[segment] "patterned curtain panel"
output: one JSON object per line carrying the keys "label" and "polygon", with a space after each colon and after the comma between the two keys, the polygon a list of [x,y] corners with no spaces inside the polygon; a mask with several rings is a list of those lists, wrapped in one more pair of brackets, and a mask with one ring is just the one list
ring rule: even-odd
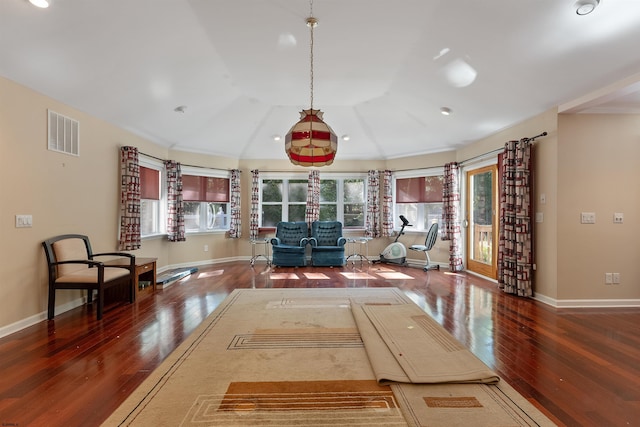
{"label": "patterned curtain panel", "polygon": [[310,230],[312,222],[319,220],[320,215],[320,179],[318,170],[313,170],[309,172],[307,195],[305,214],[305,218]]}
{"label": "patterned curtain panel", "polygon": [[163,162],[166,170],[167,190],[167,230],[168,240],[172,242],[186,241],[185,234],[184,205],[182,191],[183,189],[181,167],[179,162],[168,160]]}
{"label": "patterned curtain panel", "polygon": [[259,227],[259,219],[260,215],[259,202],[260,182],[259,177],[259,172],[257,169],[251,171],[252,175],[251,199],[250,222],[250,239],[253,240],[257,239],[258,235]]}
{"label": "patterned curtain panel", "polygon": [[368,170],[367,193],[367,211],[365,223],[365,235],[372,238],[380,237],[381,233],[379,191],[380,193],[379,175],[378,171],[372,170]]}
{"label": "patterned curtain panel", "polygon": [[138,149],[135,147],[126,146],[120,148],[121,178],[120,222],[119,250],[123,251],[140,249],[141,244],[140,221],[140,174],[138,154]]}
{"label": "patterned curtain panel", "polygon": [[382,237],[390,237],[393,233],[393,200],[392,177],[392,172],[388,170],[383,171],[382,204]]}
{"label": "patterned curtain panel", "polygon": [[231,187],[230,202],[231,206],[230,211],[230,225],[229,238],[241,238],[241,199],[240,176],[240,171],[234,168],[231,172]]}
{"label": "patterned curtain panel", "polygon": [[445,164],[444,169],[443,202],[443,227],[442,240],[448,240],[450,243],[450,254],[449,263],[451,271],[461,271],[463,266],[462,260],[460,218],[460,204],[459,165],[455,162]]}
{"label": "patterned curtain panel", "polygon": [[502,158],[502,165],[499,238],[498,259],[498,280],[500,288],[505,292],[527,297],[533,296],[532,283],[532,270],[533,256],[531,212],[532,208],[531,197],[532,172],[530,139],[523,139],[519,141],[510,141],[505,144],[505,149]]}

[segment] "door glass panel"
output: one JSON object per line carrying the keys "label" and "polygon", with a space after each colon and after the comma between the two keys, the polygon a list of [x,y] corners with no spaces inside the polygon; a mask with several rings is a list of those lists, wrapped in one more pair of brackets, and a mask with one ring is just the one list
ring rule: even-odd
{"label": "door glass panel", "polygon": [[491,264],[493,259],[493,193],[494,184],[492,170],[472,175],[470,180],[472,193],[470,211],[471,213],[469,222],[471,243],[470,248],[470,258],[475,261],[485,264]]}
{"label": "door glass panel", "polygon": [[468,270],[493,279],[497,279],[498,225],[497,221],[498,217],[496,213],[498,191],[497,180],[497,165],[491,165],[467,172],[467,208],[465,213],[466,235],[466,262]]}

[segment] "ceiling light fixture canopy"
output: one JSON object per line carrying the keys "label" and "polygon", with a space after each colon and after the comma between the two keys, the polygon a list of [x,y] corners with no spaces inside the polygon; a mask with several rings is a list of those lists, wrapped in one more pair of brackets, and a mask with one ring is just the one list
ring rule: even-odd
{"label": "ceiling light fixture canopy", "polygon": [[600,0],[578,0],[575,4],[576,10],[577,15],[586,15],[592,13],[599,4]]}
{"label": "ceiling light fixture canopy", "polygon": [[327,166],[332,164],[336,155],[338,138],[334,132],[323,120],[323,111],[313,109],[313,81],[314,75],[313,71],[314,61],[313,55],[314,43],[314,30],[318,22],[313,16],[313,0],[310,0],[310,17],[305,21],[310,29],[310,108],[300,112],[300,119],[288,132],[285,139],[285,150],[291,162],[296,165],[307,166]]}
{"label": "ceiling light fixture canopy", "polygon": [[29,0],[30,3],[35,6],[41,8],[47,8],[50,6],[51,2],[51,0]]}

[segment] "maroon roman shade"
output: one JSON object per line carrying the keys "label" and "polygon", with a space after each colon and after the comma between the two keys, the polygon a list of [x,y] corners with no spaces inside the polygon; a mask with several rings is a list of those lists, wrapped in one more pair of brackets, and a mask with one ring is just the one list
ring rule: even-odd
{"label": "maroon roman shade", "polygon": [[396,203],[429,203],[442,202],[443,198],[443,176],[427,176],[425,177],[404,178],[396,180]]}
{"label": "maroon roman shade", "polygon": [[140,177],[141,199],[145,199],[160,200],[160,178],[159,171],[157,170],[141,166],[140,167]]}
{"label": "maroon roman shade", "polygon": [[183,190],[182,192],[184,201],[205,202],[221,202],[225,203],[230,201],[229,192],[230,187],[228,178],[222,178],[199,176],[189,175],[183,174],[182,178],[183,182]]}

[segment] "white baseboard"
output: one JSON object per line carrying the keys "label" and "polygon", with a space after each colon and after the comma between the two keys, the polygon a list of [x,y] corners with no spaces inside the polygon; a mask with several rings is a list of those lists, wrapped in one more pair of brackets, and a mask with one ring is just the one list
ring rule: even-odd
{"label": "white baseboard", "polygon": [[[0,328],[0,338],[4,337],[34,325],[40,322],[47,320],[47,309],[37,314]],[[55,314],[56,315],[60,314],[80,306],[86,303],[86,297],[82,297],[77,299],[56,307]]]}
{"label": "white baseboard", "polygon": [[640,299],[569,299],[567,300],[552,300],[554,301],[551,305],[557,308],[640,308]]}

